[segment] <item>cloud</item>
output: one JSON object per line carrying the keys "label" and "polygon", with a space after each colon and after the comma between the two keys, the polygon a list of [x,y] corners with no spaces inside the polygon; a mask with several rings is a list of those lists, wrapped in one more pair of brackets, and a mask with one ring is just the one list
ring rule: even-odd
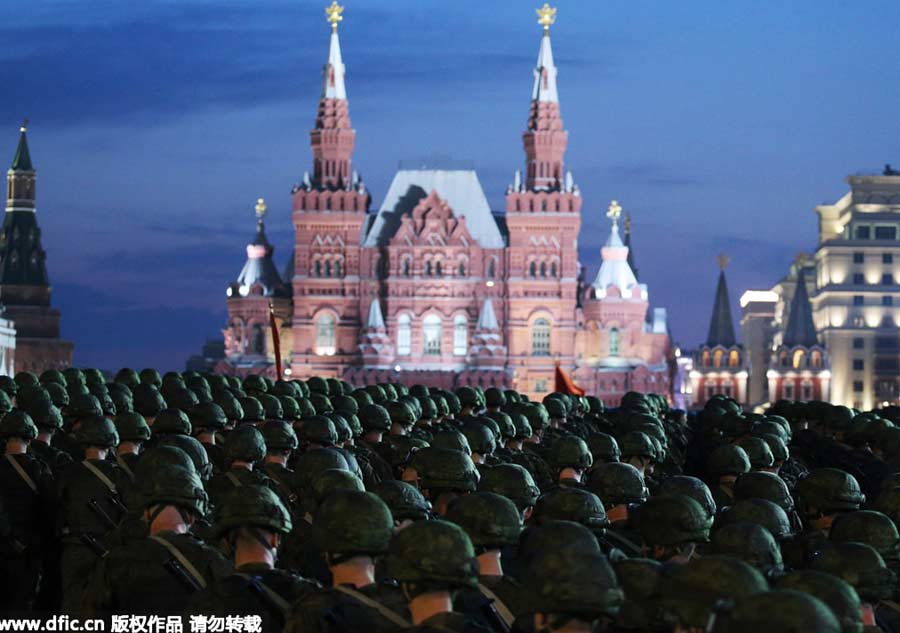
{"label": "cloud", "polygon": [[696,187],[708,184],[708,180],[697,175],[679,171],[661,163],[649,161],[622,163],[608,167],[605,171],[620,183],[658,187]]}

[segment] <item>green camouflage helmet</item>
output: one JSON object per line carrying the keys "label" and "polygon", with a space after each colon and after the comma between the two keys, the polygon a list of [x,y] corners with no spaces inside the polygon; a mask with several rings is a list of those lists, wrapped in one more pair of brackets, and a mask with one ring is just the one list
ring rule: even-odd
{"label": "green camouflage helmet", "polygon": [[592,434],[587,440],[587,444],[595,463],[603,463],[616,462],[620,461],[621,455],[620,449],[618,444],[614,437],[605,433]]}
{"label": "green camouflage helmet", "polygon": [[762,437],[766,434],[775,434],[783,440],[787,440],[787,434],[781,424],[780,424],[769,418],[767,418],[754,422],[754,423],[751,429],[751,435],[758,437]]}
{"label": "green camouflage helmet", "polygon": [[616,618],[625,600],[611,566],[603,554],[593,551],[582,551],[570,546],[545,552],[534,559],[529,566],[525,584],[526,593],[529,603],[529,609],[538,613],[569,616],[588,621],[592,621],[603,617]]}
{"label": "green camouflage helmet", "polygon": [[711,552],[718,555],[729,556],[739,559],[752,566],[768,577],[781,573],[783,569],[783,562],[780,547],[770,532],[759,524],[744,522],[733,522],[718,528],[712,533],[711,542]]}
{"label": "green camouflage helmet", "polygon": [[[419,399],[410,395],[400,396],[397,402],[403,404],[412,412],[413,424],[418,420],[422,418],[423,411],[421,403]],[[409,424],[400,420],[399,423],[405,426],[409,426]],[[391,409],[390,405],[385,405],[389,412],[391,414]],[[400,414],[400,419],[405,418],[405,414]]]}
{"label": "green camouflage helmet", "polygon": [[80,426],[76,432],[75,437],[78,443],[83,446],[90,446],[108,448],[116,447],[120,441],[115,427],[112,422],[102,415],[94,415],[83,419]]}
{"label": "green camouflage helmet", "polygon": [[524,440],[533,437],[533,430],[527,417],[522,413],[513,411],[509,414],[515,428],[515,439],[520,440]]}
{"label": "green camouflage helmet", "polygon": [[355,398],[349,395],[339,395],[331,398],[331,403],[334,410],[338,412],[354,414],[358,414],[360,409],[359,401]]}
{"label": "green camouflage helmet", "polygon": [[533,430],[540,429],[547,429],[550,425],[550,418],[545,406],[543,404],[529,403],[520,407],[520,412],[524,414]]}
{"label": "green camouflage helmet", "polygon": [[327,395],[319,392],[313,392],[310,394],[309,401],[313,406],[317,414],[322,415],[333,410],[331,402]]}
{"label": "green camouflage helmet", "polygon": [[839,620],[842,633],[862,633],[864,629],[862,614],[862,606],[859,596],[852,586],[834,575],[814,570],[798,570],[778,579],[776,585],[778,589],[796,591],[810,595],[823,602]]}
{"label": "green camouflage helmet", "polygon": [[29,442],[35,439],[38,434],[38,429],[28,414],[23,411],[16,410],[5,414],[0,422],[0,439],[17,438]]}
{"label": "green camouflage helmet", "polygon": [[170,434],[187,435],[191,435],[193,430],[190,420],[185,412],[180,409],[174,408],[162,410],[154,420],[152,428],[153,433],[157,435],[166,435]]}
{"label": "green camouflage helmet", "polygon": [[302,395],[299,390],[296,383],[282,380],[277,380],[271,390],[272,395],[279,397],[282,396],[301,397]]}
{"label": "green camouflage helmet", "polygon": [[384,501],[389,508],[395,521],[409,520],[413,521],[424,520],[430,518],[432,509],[431,503],[426,499],[418,489],[406,482],[395,480],[385,480],[375,485],[371,491]]}
{"label": "green camouflage helmet", "polygon": [[69,403],[69,396],[64,386],[54,382],[45,383],[44,387],[54,405],[58,407],[66,407]]}
{"label": "green camouflage helmet", "polygon": [[829,532],[829,539],[834,543],[857,542],[866,544],[872,547],[887,561],[892,563],[900,562],[900,535],[894,522],[886,515],[880,512],[868,510],[861,510],[854,512],[838,515],[835,519]]}
{"label": "green camouflage helmet", "polygon": [[756,523],[768,529],[776,540],[781,541],[791,535],[792,529],[789,518],[783,509],[770,501],[757,498],[751,498],[739,501],[724,509],[720,517],[721,524],[726,525],[733,522],[747,522]]}
{"label": "green camouflage helmet", "polygon": [[311,393],[308,386],[306,382],[301,380],[293,380],[289,382],[294,385],[297,394],[297,398],[303,397],[304,398],[308,398]]}
{"label": "green camouflage helmet", "polygon": [[208,431],[217,431],[225,428],[228,423],[228,418],[223,408],[212,402],[196,404],[188,413],[188,417],[191,425],[195,430],[204,429]]}
{"label": "green camouflage helmet", "polygon": [[851,542],[847,543],[835,543],[830,547],[824,549],[812,562],[811,569],[830,573],[842,579],[855,588],[863,602],[877,603],[882,600],[889,600],[893,594],[897,578],[895,573],[887,568],[883,559],[873,547],[862,543]]}
{"label": "green camouflage helmet", "polygon": [[4,391],[10,398],[15,397],[18,387],[16,383],[12,377],[8,376],[0,376],[0,390]]}
{"label": "green camouflage helmet", "polygon": [[775,463],[784,462],[790,457],[790,451],[783,439],[776,434],[762,434],[762,438],[767,444],[772,453]]}
{"label": "green camouflage helmet", "polygon": [[95,396],[88,394],[79,394],[74,396],[70,399],[70,403],[66,410],[67,414],[72,417],[77,419],[103,415],[103,411],[99,401]]}
{"label": "green camouflage helmet", "polygon": [[384,404],[388,399],[382,386],[378,385],[367,385],[363,388],[369,396],[371,400],[371,403],[378,404]]}
{"label": "green camouflage helmet", "polygon": [[576,522],[564,520],[549,520],[539,526],[531,524],[524,529],[520,537],[518,553],[520,561],[527,569],[533,561],[547,551],[555,551],[563,548],[570,547],[586,552],[601,552],[600,547],[596,536],[590,529]]}
{"label": "green camouflage helmet", "polygon": [[156,387],[143,383],[133,389],[133,394],[134,410],[148,418],[153,418],[161,411],[167,407],[166,401]]}
{"label": "green camouflage helmet", "polygon": [[186,413],[195,405],[199,403],[197,395],[191,390],[186,387],[176,386],[167,393],[164,389],[163,393],[166,393],[166,400],[170,407],[176,408],[180,409]]}
{"label": "green camouflage helmet", "polygon": [[510,415],[501,411],[494,411],[486,414],[486,416],[493,420],[497,424],[500,429],[501,437],[504,441],[516,438],[516,428]]}
{"label": "green camouflage helmet", "polygon": [[708,541],[712,520],[700,504],[690,497],[674,494],[676,495],[653,496],[642,506],[640,517],[640,534],[646,544],[652,546],[673,546],[693,542],[703,542]]}
{"label": "green camouflage helmet", "polygon": [[408,427],[416,423],[416,414],[407,403],[401,402],[388,402],[385,406],[390,418],[392,424],[397,424]]}
{"label": "green camouflage helmet", "polygon": [[25,410],[31,417],[35,425],[40,429],[61,429],[63,425],[63,419],[60,410],[51,402],[44,400],[29,405]]}
{"label": "green camouflage helmet", "polygon": [[414,384],[409,389],[409,394],[417,398],[430,396],[431,391],[427,386],[420,384]]}
{"label": "green camouflage helmet", "polygon": [[474,388],[468,386],[464,386],[457,389],[455,393],[459,400],[461,405],[463,408],[470,407],[477,411],[479,410],[481,402],[478,393]]}
{"label": "green camouflage helmet", "polygon": [[522,519],[514,503],[505,497],[491,492],[476,492],[453,499],[443,519],[458,525],[464,529],[470,538],[478,553],[516,544],[522,529]]}
{"label": "green camouflage helmet", "polygon": [[139,495],[140,506],[145,509],[154,506],[173,506],[190,512],[201,517],[205,515],[208,510],[208,496],[199,477],[195,471],[172,465],[164,467],[157,467],[153,473],[153,477],[141,483]]}
{"label": "green camouflage helmet", "polygon": [[[212,466],[209,460],[205,447],[195,438],[185,435],[172,434],[164,436],[160,438],[156,448],[167,446],[179,449],[184,453],[188,455],[194,466],[194,468],[201,480],[206,481],[212,476]],[[143,459],[139,463],[143,463]]]}
{"label": "green camouflage helmet", "polygon": [[504,407],[507,403],[507,398],[503,391],[495,387],[491,387],[485,390],[485,402],[487,407]]}
{"label": "green camouflage helmet", "polygon": [[296,461],[292,485],[297,490],[305,489],[319,472],[336,468],[350,471],[351,469],[345,454],[336,448],[315,448],[302,453]]}
{"label": "green camouflage helmet", "polygon": [[442,391],[441,394],[447,402],[449,410],[449,415],[458,415],[461,411],[461,404],[459,399],[454,392],[447,391]]}
{"label": "green camouflage helmet", "polygon": [[139,373],[139,378],[141,383],[159,388],[161,386],[162,382],[161,376],[157,370],[150,368],[144,368]]}
{"label": "green camouflage helmet", "polygon": [[663,480],[659,489],[659,494],[669,495],[670,494],[679,494],[687,496],[697,501],[707,513],[710,518],[715,517],[717,510],[717,506],[710,490],[706,484],[696,477],[679,475],[668,477]]}
{"label": "green camouflage helmet", "polygon": [[251,396],[239,397],[238,400],[244,414],[242,420],[244,422],[261,422],[265,420],[266,416],[262,403],[256,398]]}
{"label": "green camouflage helmet", "polygon": [[313,541],[318,549],[329,554],[350,556],[382,554],[387,551],[394,525],[390,509],[377,495],[368,492],[347,490],[340,490],[332,493],[328,498],[324,499],[316,511],[313,526]]}
{"label": "green camouflage helmet", "polygon": [[746,596],[738,600],[732,609],[718,616],[710,629],[711,633],[757,633],[764,631],[771,633],[841,633],[840,625],[835,616],[823,602],[811,596],[797,591],[787,590],[777,590]]}
{"label": "green camouflage helmet", "polygon": [[719,601],[732,599],[767,591],[769,585],[761,573],[746,563],[730,556],[712,555],[694,559],[683,565],[671,565],[662,570],[659,582],[660,603],[667,616],[671,618],[671,624],[679,624],[684,628],[705,628]]}
{"label": "green camouflage helmet", "polygon": [[244,417],[244,411],[238,399],[228,391],[218,391],[214,397],[214,402],[220,406],[225,413],[228,420],[238,422],[242,421]]}
{"label": "green camouflage helmet", "polygon": [[360,478],[349,470],[337,469],[328,469],[317,473],[302,491],[303,501],[304,506],[309,512],[314,513],[321,503],[336,491],[347,491],[364,492],[364,487]]}
{"label": "green camouflage helmet", "polygon": [[283,413],[283,419],[291,422],[299,420],[303,417],[300,408],[299,404],[295,398],[289,395],[278,395],[277,398],[281,405]]}
{"label": "green camouflage helmet", "polygon": [[633,431],[624,434],[617,438],[617,443],[621,453],[621,459],[626,461],[634,457],[652,460],[656,458],[656,451],[649,436],[642,432],[638,431]]}
{"label": "green camouflage helmet", "polygon": [[415,467],[418,471],[420,487],[434,492],[446,490],[464,492],[472,492],[476,490],[479,477],[479,473],[471,459],[468,455],[456,450],[433,448],[425,448],[416,453]]}
{"label": "green camouflage helmet", "polygon": [[774,456],[767,442],[762,438],[752,437],[743,437],[736,442],[736,445],[744,449],[748,456],[752,470],[758,470],[770,468],[774,465]]}
{"label": "green camouflage helmet", "polygon": [[281,420],[285,419],[283,407],[279,398],[268,393],[258,393],[256,397],[263,407],[265,420]]}
{"label": "green camouflage helmet", "polygon": [[446,429],[434,433],[430,444],[431,447],[445,449],[457,450],[471,456],[472,450],[466,437],[463,433],[453,429]]}
{"label": "green camouflage helmet", "polygon": [[158,445],[143,453],[135,469],[135,479],[139,486],[149,485],[155,477],[158,469],[164,469],[174,466],[196,473],[196,467],[187,452],[175,446],[163,445]]}
{"label": "green camouflage helmet", "polygon": [[293,528],[290,514],[278,495],[269,488],[261,485],[247,485],[232,490],[226,497],[221,506],[216,508],[214,522],[214,533],[220,537],[237,528],[250,527],[260,528],[275,533],[288,534]]}
{"label": "green camouflage helmet", "polygon": [[313,443],[326,447],[334,445],[338,439],[337,431],[334,424],[331,419],[323,415],[317,415],[303,421],[302,425],[299,430],[298,437],[299,441],[304,444]]}
{"label": "green camouflage helmet", "polygon": [[433,420],[439,416],[439,412],[437,404],[436,405],[435,400],[430,397],[427,396],[418,398],[418,400],[421,410],[420,419]]}
{"label": "green camouflage helmet", "polygon": [[558,520],[573,521],[581,524],[595,532],[602,534],[609,523],[603,503],[596,495],[589,491],[573,487],[559,487],[545,493],[536,501],[532,519],[539,525],[550,520]]}
{"label": "green camouflage helmet", "polygon": [[620,620],[623,629],[627,631],[666,631],[670,630],[663,622],[657,594],[661,563],[652,559],[640,558],[626,559],[613,562],[614,571],[625,594],[625,601],[622,606]]}
{"label": "green camouflage helmet", "polygon": [[452,523],[441,520],[415,522],[397,533],[390,542],[387,557],[387,569],[390,576],[399,582],[428,587],[443,586],[450,588],[476,588],[478,583],[478,563],[472,543],[462,528]]}
{"label": "green camouflage helmet", "polygon": [[504,463],[492,467],[486,470],[479,483],[478,489],[481,491],[495,493],[511,500],[520,512],[535,505],[540,495],[540,490],[528,470],[517,464]]}
{"label": "green camouflage helmet", "polygon": [[119,414],[115,418],[115,426],[121,442],[144,442],[151,438],[151,429],[147,424],[143,416],[136,412]]}
{"label": "green camouflage helmet", "polygon": [[262,425],[262,433],[268,451],[278,451],[295,450],[298,445],[298,439],[294,430],[290,423],[283,421],[271,420]]}
{"label": "green camouflage helmet", "polygon": [[320,393],[324,395],[329,395],[329,386],[327,382],[324,378],[317,376],[311,376],[306,382],[311,394],[314,393]]}
{"label": "green camouflage helmet", "polygon": [[256,392],[254,395],[261,393],[266,393],[268,390],[268,385],[262,375],[252,374],[245,377],[243,381],[243,388],[247,393]]}
{"label": "green camouflage helmet", "polygon": [[580,437],[573,435],[566,435],[555,439],[549,451],[548,458],[549,465],[557,471],[567,468],[586,470],[593,466],[593,457],[586,443]]}
{"label": "green camouflage helmet", "polygon": [[565,402],[561,398],[555,397],[554,398],[552,393],[551,395],[545,398],[543,402],[548,414],[551,419],[565,419],[567,415],[567,410]]}
{"label": "green camouflage helmet", "polygon": [[794,501],[785,481],[777,475],[767,472],[749,472],[739,477],[734,486],[734,497],[737,501],[754,498],[765,499],[774,503],[780,507],[788,514],[794,510]]}
{"label": "green camouflage helmet", "polygon": [[477,453],[481,455],[492,455],[496,449],[496,443],[494,435],[489,427],[479,422],[468,422],[462,428],[462,433],[466,439],[472,453]]}
{"label": "green camouflage helmet", "polygon": [[887,515],[896,525],[900,520],[900,487],[889,485],[885,482],[882,491],[873,504],[873,509],[880,511]]}
{"label": "green camouflage helmet", "polygon": [[109,397],[111,398],[118,415],[119,414],[132,412],[134,409],[132,392],[126,387],[119,383],[110,383],[109,388]]}
{"label": "green camouflage helmet", "polygon": [[358,417],[365,432],[374,431],[388,432],[391,427],[391,419],[387,410],[379,404],[369,404],[361,407]]}
{"label": "green camouflage helmet", "polygon": [[328,392],[325,394],[330,396],[339,395],[343,393],[343,385],[341,381],[334,377],[330,377],[325,379],[328,386]]}
{"label": "green camouflage helmet", "polygon": [[238,427],[229,433],[224,444],[224,454],[226,462],[240,461],[252,463],[259,462],[265,458],[266,448],[264,439],[261,433],[256,427],[249,425],[244,425]]}
{"label": "green camouflage helmet", "polygon": [[649,492],[645,484],[644,478],[640,471],[632,465],[625,463],[612,462],[600,464],[590,471],[586,484],[587,489],[597,495],[608,507],[624,504],[639,504],[645,502],[649,496]]}
{"label": "green camouflage helmet", "polygon": [[315,406],[313,404],[307,397],[304,397],[297,399],[298,407],[299,405],[301,419],[303,419],[317,415]]}
{"label": "green camouflage helmet", "polygon": [[346,416],[350,414],[341,414],[332,412],[326,415],[333,423],[337,434],[337,442],[340,443],[346,442],[354,437],[354,432]]}
{"label": "green camouflage helmet", "polygon": [[809,508],[815,508],[826,514],[844,511],[858,510],[861,504],[865,502],[865,498],[856,479],[847,472],[833,468],[820,468],[814,470],[796,484],[795,491],[798,508],[805,512]]}
{"label": "green camouflage helmet", "polygon": [[19,389],[26,387],[32,387],[39,386],[40,382],[37,376],[33,372],[23,371],[16,374],[14,378],[14,381]]}
{"label": "green camouflage helmet", "polygon": [[41,373],[40,378],[40,383],[46,387],[46,384],[55,383],[65,388],[67,384],[65,377],[61,371],[54,369],[48,369]]}
{"label": "green camouflage helmet", "polygon": [[727,444],[716,447],[710,454],[706,463],[708,474],[715,477],[743,475],[751,470],[751,465],[749,457],[746,451],[738,445]]}

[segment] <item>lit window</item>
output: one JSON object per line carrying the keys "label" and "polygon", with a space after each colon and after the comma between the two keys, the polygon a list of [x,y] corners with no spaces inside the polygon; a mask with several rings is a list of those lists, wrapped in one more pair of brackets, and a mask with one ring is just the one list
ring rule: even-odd
{"label": "lit window", "polygon": [[796,350],[793,355],[793,368],[798,369],[802,368],[805,364],[805,354],[803,350]]}
{"label": "lit window", "polygon": [[440,317],[434,314],[430,314],[423,320],[424,350],[424,354],[428,356],[441,356],[442,321]]}
{"label": "lit window", "polygon": [[723,365],[724,352],[720,348],[714,352],[714,359],[713,366],[716,368],[721,368]]}
{"label": "lit window", "polygon": [[334,355],[336,351],[336,327],[335,329],[336,321],[334,316],[326,313],[319,317],[317,322],[316,349],[316,354],[322,356],[327,356]]}
{"label": "lit window", "polygon": [[614,327],[610,330],[609,339],[609,357],[617,357],[619,354],[620,342],[619,329]]}
{"label": "lit window", "polygon": [[532,330],[532,356],[550,356],[550,323],[547,319],[539,318],[534,322]]}
{"label": "lit window", "polygon": [[455,356],[465,356],[467,352],[468,334],[468,326],[466,317],[460,314],[455,317],[454,322],[454,340],[453,347]]}
{"label": "lit window", "polygon": [[406,356],[411,354],[411,317],[407,314],[403,314],[398,317],[397,344],[397,354],[401,356]]}
{"label": "lit window", "polygon": [[740,353],[736,350],[732,350],[729,354],[729,367],[735,368],[740,365]]}

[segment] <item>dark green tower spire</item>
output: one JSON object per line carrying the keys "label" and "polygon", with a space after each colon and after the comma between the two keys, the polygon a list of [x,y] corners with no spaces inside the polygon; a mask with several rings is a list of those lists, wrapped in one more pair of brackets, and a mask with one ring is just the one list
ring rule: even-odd
{"label": "dark green tower spire", "polygon": [[11,170],[18,171],[34,171],[28,146],[26,133],[28,120],[25,119],[20,128],[20,137],[17,149],[15,153],[11,167]]}
{"label": "dark green tower spire", "polygon": [[787,347],[795,347],[799,346],[810,347],[818,344],[818,340],[813,319],[811,306],[802,269],[798,268],[798,276],[797,285],[792,300],[783,342]]}
{"label": "dark green tower spire", "polygon": [[735,332],[732,317],[728,290],[724,270],[728,262],[727,256],[720,254],[719,259],[720,269],[715,300],[706,344],[710,347],[718,346],[731,347],[736,344]]}

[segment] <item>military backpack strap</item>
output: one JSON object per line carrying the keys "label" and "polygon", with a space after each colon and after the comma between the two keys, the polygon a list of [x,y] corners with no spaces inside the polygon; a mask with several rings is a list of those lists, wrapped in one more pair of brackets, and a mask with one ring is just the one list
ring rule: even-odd
{"label": "military backpack strap", "polygon": [[259,589],[272,606],[276,607],[281,613],[286,620],[290,614],[291,608],[290,603],[281,596],[259,578],[251,575],[239,572],[232,574],[247,580],[255,587]]}
{"label": "military backpack strap", "polygon": [[159,536],[150,536],[149,538],[163,546],[183,567],[187,572],[201,588],[206,588],[207,584],[206,580],[203,576],[184,554],[174,545],[165,539]]}
{"label": "military backpack strap", "polygon": [[487,598],[493,602],[493,606],[497,614],[506,625],[507,631],[511,628],[515,620],[515,616],[509,609],[505,603],[488,587],[479,581],[478,586],[479,591]]}
{"label": "military backpack strap", "polygon": [[115,459],[116,463],[123,469],[132,482],[134,483],[135,477],[133,472],[121,456],[120,454],[116,454]]}
{"label": "military backpack strap", "polygon": [[407,620],[392,610],[363,594],[356,589],[345,585],[335,585],[334,589],[375,610],[392,623],[405,629],[412,627],[412,623]]}
{"label": "military backpack strap", "polygon": [[229,471],[225,473],[226,478],[227,478],[232,482],[235,487],[242,487],[243,485],[242,483],[233,472]]}
{"label": "military backpack strap", "polygon": [[115,484],[98,468],[88,460],[83,460],[81,463],[99,480],[107,487],[112,494],[118,496],[118,491]]}
{"label": "military backpack strap", "polygon": [[18,474],[23,481],[34,493],[38,494],[38,486],[25,470],[11,454],[5,454],[4,456]]}

